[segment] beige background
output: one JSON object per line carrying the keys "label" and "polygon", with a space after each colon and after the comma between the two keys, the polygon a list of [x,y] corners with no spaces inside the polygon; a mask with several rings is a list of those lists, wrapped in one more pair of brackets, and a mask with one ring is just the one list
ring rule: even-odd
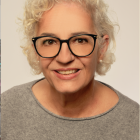
{"label": "beige background", "polygon": [[[120,26],[120,31],[117,37],[116,60],[116,62],[112,65],[111,69],[106,76],[97,76],[96,79],[106,83],[112,86],[124,94],[139,103],[139,0],[105,0],[109,5],[112,10],[116,12]],[[33,80],[38,79],[44,76],[38,75],[40,76],[35,76],[31,75],[30,68],[27,62],[26,58],[22,53],[20,46],[20,38],[18,32],[17,33],[18,26],[15,22],[18,16],[22,15],[22,11],[24,0],[11,0],[13,1],[6,0],[2,0],[1,15],[1,28],[2,50],[2,76],[1,74],[2,82],[2,92],[3,92],[12,87],[16,85],[19,85],[23,83],[29,82]]]}

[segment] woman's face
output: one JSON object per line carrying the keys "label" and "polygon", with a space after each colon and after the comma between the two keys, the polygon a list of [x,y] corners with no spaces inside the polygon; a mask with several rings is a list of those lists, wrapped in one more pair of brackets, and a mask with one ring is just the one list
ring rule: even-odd
{"label": "woman's face", "polygon": [[[45,58],[39,57],[40,65],[41,68],[44,75],[51,86],[52,87],[57,91],[61,93],[74,93],[83,89],[84,88],[85,90],[88,84],[94,79],[94,75],[97,63],[97,59],[98,41],[96,41],[96,45],[94,50],[92,54],[88,56],[84,57],[78,57],[73,55],[70,51],[66,43],[63,43],[59,55],[53,58]],[[84,9],[84,8],[77,4],[73,3],[59,3],[61,4],[56,4],[51,10],[47,11],[43,14],[42,18],[38,24],[37,31],[37,36],[40,36],[46,34],[53,34],[53,36],[57,37],[63,40],[67,39],[74,35],[74,34],[78,34],[83,32],[89,34],[97,34],[94,30],[92,21],[90,16]],[[69,74],[64,74],[64,71],[70,72],[71,69],[75,73]],[[60,75],[58,72],[59,70],[61,73]]]}

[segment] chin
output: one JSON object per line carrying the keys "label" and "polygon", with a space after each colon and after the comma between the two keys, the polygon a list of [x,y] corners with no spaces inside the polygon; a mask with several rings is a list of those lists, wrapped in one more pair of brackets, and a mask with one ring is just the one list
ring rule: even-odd
{"label": "chin", "polygon": [[70,84],[64,83],[66,84],[59,85],[55,85],[53,86],[57,92],[64,94],[73,94],[81,90],[83,88],[82,84],[81,86],[79,82],[79,84]]}

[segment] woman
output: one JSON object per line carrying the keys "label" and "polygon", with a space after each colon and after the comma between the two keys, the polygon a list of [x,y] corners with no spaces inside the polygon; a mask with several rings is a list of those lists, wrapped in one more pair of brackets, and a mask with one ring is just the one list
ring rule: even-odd
{"label": "woman", "polygon": [[26,35],[27,43],[23,50],[27,57],[30,65],[33,69],[34,73],[38,74],[42,72],[45,75],[43,79],[38,80],[15,87],[2,94],[2,139],[5,140],[33,139],[50,140],[64,140],[69,139],[82,140],[93,139],[97,140],[101,139],[110,140],[116,139],[137,140],[139,136],[138,133],[138,111],[139,105],[110,86],[95,80],[95,71],[100,75],[104,75],[108,70],[114,61],[114,56],[111,51],[111,46],[109,46],[112,40],[115,45],[114,32],[114,26],[108,18],[106,12],[106,4],[101,0],[77,0],[53,1],[46,0],[42,1],[32,0],[27,0],[25,8],[25,16],[23,21],[24,29],[24,34]]}

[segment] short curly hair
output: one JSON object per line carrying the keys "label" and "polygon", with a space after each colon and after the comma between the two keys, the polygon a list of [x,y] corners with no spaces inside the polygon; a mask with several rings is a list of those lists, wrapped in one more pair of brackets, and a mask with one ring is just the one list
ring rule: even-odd
{"label": "short curly hair", "polygon": [[21,23],[21,28],[24,34],[25,44],[26,45],[21,46],[23,50],[23,52],[27,57],[27,59],[32,69],[32,72],[37,75],[38,74],[42,73],[41,69],[40,68],[39,63],[36,56],[35,50],[32,46],[32,38],[35,36],[36,32],[36,26],[42,16],[42,14],[46,11],[51,9],[54,5],[54,4],[65,1],[66,2],[74,2],[78,3],[84,7],[88,12],[90,12],[92,20],[93,20],[94,26],[96,32],[99,37],[98,42],[99,40],[99,48],[101,48],[103,43],[103,39],[101,36],[105,35],[105,34],[109,36],[109,45],[108,49],[104,55],[102,63],[97,63],[96,73],[99,75],[105,75],[107,71],[111,68],[111,64],[115,63],[115,58],[114,51],[116,47],[115,36],[115,26],[120,26],[115,22],[113,23],[109,18],[107,14],[108,14],[108,5],[102,0],[26,0],[24,8],[24,15],[23,19],[20,19]]}

